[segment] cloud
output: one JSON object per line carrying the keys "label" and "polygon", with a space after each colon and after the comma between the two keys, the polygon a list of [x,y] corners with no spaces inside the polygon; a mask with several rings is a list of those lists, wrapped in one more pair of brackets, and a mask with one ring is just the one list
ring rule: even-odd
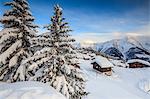
{"label": "cloud", "polygon": [[126,12],[119,15],[114,15],[111,13],[86,13],[82,11],[74,11],[76,12],[69,10],[71,11],[67,10],[65,12],[67,17],[67,21],[68,19],[70,23],[72,28],[77,32],[81,33],[90,32],[98,33],[101,32],[120,32],[122,33],[134,31],[148,24],[150,20],[148,18],[148,13],[141,12],[143,11],[142,8],[140,9],[136,9],[129,11]]}
{"label": "cloud", "polygon": [[84,43],[85,42],[94,42],[92,43],[100,42],[104,42],[114,39],[120,39],[126,37],[126,36],[137,37],[141,36],[146,37],[150,37],[150,24],[146,25],[136,30],[128,32],[116,32],[118,31],[114,32],[107,32],[103,33],[105,32],[99,33],[93,32],[87,33],[83,33],[77,34],[77,33],[73,35],[77,41],[78,42]]}
{"label": "cloud", "polygon": [[118,39],[122,38],[126,36],[150,36],[150,18],[148,17],[150,14],[147,10],[143,10],[143,8],[139,8],[139,9],[130,10],[130,11],[124,13],[120,16],[110,16],[112,15],[108,13],[102,14],[89,14],[83,13],[74,15],[75,17],[75,22],[78,24],[75,24],[75,31],[73,34],[77,40],[77,41],[82,42],[89,41],[98,42],[102,42],[114,39]]}
{"label": "cloud", "polygon": [[134,31],[138,34],[141,34],[146,36],[150,36],[150,22],[149,24],[142,27]]}
{"label": "cloud", "polygon": [[81,33],[83,34],[73,35],[73,37],[77,40],[75,41],[83,43],[86,42],[93,42],[94,43],[99,42],[103,42],[113,39],[113,37],[111,37],[112,33],[105,33],[107,34],[103,33]]}
{"label": "cloud", "polygon": [[[113,13],[113,9],[112,12],[100,11],[98,10],[103,10],[105,9],[96,8],[99,9],[95,11],[91,11],[95,9],[90,8],[89,7],[87,11],[83,10],[84,9],[80,7],[78,8],[71,8],[73,7],[67,8],[67,6],[64,6],[64,15],[66,18],[65,22],[69,22],[69,24],[74,31],[72,34],[77,40],[83,42],[85,41],[102,42],[113,39],[120,38],[121,38],[128,35],[132,36],[145,35],[150,35],[150,27],[149,22],[150,24],[150,18],[148,18],[149,14],[150,14],[146,8],[145,7],[141,7],[125,11],[121,12]],[[49,23],[50,23],[50,16],[52,16],[53,8],[53,4],[46,4],[41,0],[37,2],[37,0],[32,0],[34,1],[30,1],[31,5],[31,9],[36,19],[36,23],[39,24],[40,28],[38,29],[40,34],[47,31],[44,28],[43,30],[43,26]],[[119,10],[120,9],[116,10],[119,11]]]}

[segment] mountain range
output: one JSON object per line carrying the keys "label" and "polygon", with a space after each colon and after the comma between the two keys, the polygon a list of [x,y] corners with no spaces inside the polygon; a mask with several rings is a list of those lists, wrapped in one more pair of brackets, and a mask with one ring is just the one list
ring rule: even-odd
{"label": "mountain range", "polygon": [[[121,39],[114,39],[106,42],[100,43],[95,43],[90,45],[90,47],[99,52],[104,53],[108,55],[112,56],[116,58],[122,59],[123,60],[127,60],[125,61],[132,59],[140,59],[145,60],[149,62],[150,62],[150,37],[140,36],[133,37],[129,36],[128,36],[126,37],[125,37]],[[89,43],[88,46],[89,48]]]}

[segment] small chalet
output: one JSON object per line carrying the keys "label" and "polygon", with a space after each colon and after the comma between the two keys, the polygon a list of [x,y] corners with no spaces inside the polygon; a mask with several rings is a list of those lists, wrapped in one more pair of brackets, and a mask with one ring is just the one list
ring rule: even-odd
{"label": "small chalet", "polygon": [[129,68],[137,68],[150,67],[150,63],[146,61],[139,59],[132,59],[130,60],[129,61],[128,59],[127,64],[129,64]]}
{"label": "small chalet", "polygon": [[102,56],[96,56],[93,60],[93,62],[91,64],[93,65],[93,69],[94,69],[103,73],[108,76],[111,76],[112,74],[112,70],[113,64],[106,58]]}

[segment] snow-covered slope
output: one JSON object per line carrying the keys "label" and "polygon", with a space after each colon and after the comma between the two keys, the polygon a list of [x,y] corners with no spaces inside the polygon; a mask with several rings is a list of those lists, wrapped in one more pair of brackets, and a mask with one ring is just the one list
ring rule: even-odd
{"label": "snow-covered slope", "polygon": [[145,81],[149,81],[150,77],[150,68],[145,68],[133,69],[120,67],[114,66],[113,71],[114,71],[112,76],[108,76],[110,77],[104,75],[99,72],[96,71],[92,68],[91,61],[83,60],[81,60],[81,67],[86,75],[88,79],[86,88],[89,92],[90,94],[84,99],[150,99],[150,95],[148,91],[149,91],[149,82],[147,83],[145,83]]}
{"label": "snow-covered slope", "polygon": [[57,92],[56,91],[56,90],[46,84],[41,83],[37,82],[16,82],[18,83],[4,84],[5,83],[0,84],[0,99],[67,99],[64,96]]}
{"label": "snow-covered slope", "polygon": [[138,47],[146,50],[150,52],[150,37],[148,36],[149,37],[142,36],[138,36],[134,37],[130,36],[129,37],[125,37],[121,39],[116,39],[102,43],[99,43],[95,45],[97,49],[104,50],[108,49],[106,48],[114,47],[118,48],[120,51],[126,52],[129,48],[134,47]]}
{"label": "snow-covered slope", "polygon": [[131,43],[143,49],[148,51],[149,53],[150,51],[150,36],[138,36],[136,37],[130,37],[129,40]]}
{"label": "snow-covered slope", "polygon": [[[117,56],[115,57],[122,56],[118,58],[122,58],[126,60],[127,58],[127,60],[134,57],[134,58],[137,57],[133,55],[135,54],[139,54],[150,55],[150,37],[144,37],[140,36],[142,37],[126,37],[122,39],[117,39],[109,41],[103,43],[99,43],[95,45],[96,50],[102,52],[103,52],[112,56]],[[131,56],[133,57],[130,57]]]}

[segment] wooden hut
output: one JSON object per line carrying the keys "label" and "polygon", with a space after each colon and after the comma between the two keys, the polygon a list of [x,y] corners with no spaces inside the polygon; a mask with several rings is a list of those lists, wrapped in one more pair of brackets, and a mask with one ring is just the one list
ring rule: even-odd
{"label": "wooden hut", "polygon": [[137,68],[150,67],[150,63],[146,61],[139,59],[132,59],[130,60],[129,61],[128,59],[127,64],[129,64],[129,68]]}
{"label": "wooden hut", "polygon": [[105,74],[106,75],[111,76],[112,74],[112,70],[113,64],[106,58],[102,56],[96,56],[92,63],[91,64],[93,65],[93,69],[94,69],[100,72]]}

